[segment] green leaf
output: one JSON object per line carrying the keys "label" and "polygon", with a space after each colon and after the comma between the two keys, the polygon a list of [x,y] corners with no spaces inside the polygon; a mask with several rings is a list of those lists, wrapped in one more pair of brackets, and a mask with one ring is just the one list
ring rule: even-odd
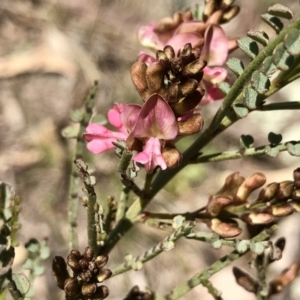
{"label": "green leaf", "polygon": [[83,118],[84,115],[82,111],[77,109],[75,110],[73,110],[71,114],[71,118],[73,122],[81,122]]}
{"label": "green leaf", "polygon": [[250,109],[256,109],[256,108],[258,105],[258,93],[253,89],[249,87],[246,87],[243,91],[244,100],[244,104]]}
{"label": "green leaf", "polygon": [[250,243],[250,242],[246,240],[240,240],[242,241],[237,241],[235,248],[237,252],[242,253],[248,252],[247,251],[249,247]]}
{"label": "green leaf", "polygon": [[240,143],[242,147],[248,149],[246,148],[250,148],[253,147],[254,143],[254,138],[250,135],[242,135],[240,138]]}
{"label": "green leaf", "polygon": [[176,230],[177,230],[184,225],[185,219],[186,218],[180,215],[179,215],[177,216],[173,219],[172,227]]}
{"label": "green leaf", "polygon": [[270,86],[270,80],[264,74],[257,70],[253,72],[251,80],[251,85],[259,94],[263,94],[267,92]]}
{"label": "green leaf", "polygon": [[287,35],[284,41],[284,45],[288,53],[295,56],[300,54],[300,31],[294,28],[287,33]]}
{"label": "green leaf", "polygon": [[273,158],[277,156],[279,152],[279,148],[278,146],[274,146],[274,147],[269,145],[265,147],[265,151],[266,155],[267,155]]}
{"label": "green leaf", "polygon": [[172,241],[164,241],[162,247],[164,251],[168,251],[174,248],[175,247],[175,243]]}
{"label": "green leaf", "polygon": [[76,124],[68,126],[62,130],[62,136],[69,139],[76,138],[77,138],[78,134],[78,126],[74,126],[74,125],[78,125]]}
{"label": "green leaf", "polygon": [[271,131],[268,135],[268,141],[273,145],[278,145],[282,140],[282,135],[280,134],[276,134],[272,132]]}
{"label": "green leaf", "polygon": [[235,112],[239,118],[243,118],[247,116],[249,112],[248,108],[246,107],[242,104],[236,104],[232,106],[234,107],[233,108]]}
{"label": "green leaf", "polygon": [[267,34],[263,31],[251,30],[247,32],[248,37],[249,37],[256,41],[264,46],[268,46],[267,45],[269,41],[269,38]]}
{"label": "green leaf", "polygon": [[34,238],[30,239],[25,245],[25,247],[29,252],[36,253],[38,251],[39,251],[40,246],[38,241],[35,239]]}
{"label": "green leaf", "polygon": [[230,90],[231,87],[230,86],[227,82],[221,82],[217,84],[217,86],[226,96]]}
{"label": "green leaf", "polygon": [[293,156],[300,156],[300,142],[291,141],[293,142],[289,142],[285,145],[287,145],[287,151]]}
{"label": "green leaf", "polygon": [[274,50],[272,58],[273,58],[273,62],[279,70],[289,70],[292,66],[294,60],[293,56],[292,56],[286,51],[283,43],[282,43],[278,45],[277,46]]}
{"label": "green leaf", "polygon": [[262,67],[262,73],[269,77],[277,71],[277,69],[273,62],[272,57],[268,56],[264,61]]}
{"label": "green leaf", "polygon": [[30,287],[30,283],[27,277],[22,273],[18,274],[14,274],[12,275],[12,279],[16,285],[17,289],[19,290],[22,295],[24,295],[28,292]]}
{"label": "green leaf", "polygon": [[278,3],[273,5],[268,8],[268,13],[278,17],[284,18],[289,20],[293,18],[293,14],[292,10],[285,6],[281,4]]}
{"label": "green leaf", "polygon": [[239,76],[243,73],[244,69],[244,65],[243,64],[239,59],[235,58],[230,58],[226,63],[227,67],[236,75]]}
{"label": "green leaf", "polygon": [[102,125],[103,125],[103,126],[108,124],[107,119],[103,114],[97,114],[93,116],[91,120],[91,123],[96,123]]}
{"label": "green leaf", "polygon": [[259,48],[256,42],[251,38],[247,37],[243,37],[243,38],[237,40],[237,42],[241,50],[251,58],[253,59],[257,56],[259,52]]}
{"label": "green leaf", "polygon": [[262,20],[264,21],[270,26],[274,29],[277,34],[283,29],[284,25],[279,18],[268,13],[264,13],[266,14],[261,15]]}

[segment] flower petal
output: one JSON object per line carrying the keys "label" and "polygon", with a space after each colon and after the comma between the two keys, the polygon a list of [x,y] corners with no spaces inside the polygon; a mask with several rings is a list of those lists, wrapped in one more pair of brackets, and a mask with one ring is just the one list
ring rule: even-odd
{"label": "flower petal", "polygon": [[204,43],[203,49],[201,54],[201,58],[207,61],[209,67],[210,66],[222,66],[225,62],[227,58],[228,52],[228,40],[223,30],[220,26],[216,25],[210,25],[205,32]]}
{"label": "flower petal", "polygon": [[215,101],[216,100],[220,100],[224,98],[224,95],[219,88],[215,85],[205,81],[203,81],[205,86],[206,92],[200,103],[201,105],[210,103]]}
{"label": "flower petal", "polygon": [[142,61],[143,62],[148,66],[157,60],[156,59],[156,58],[150,55],[143,51],[140,51],[138,58],[138,61]]}
{"label": "flower petal", "polygon": [[148,173],[152,173],[154,169],[158,166],[160,166],[162,170],[166,169],[167,165],[161,153],[161,145],[159,139],[155,138],[152,137],[147,141],[143,151],[139,153],[133,158],[134,160],[135,161],[145,165],[145,167]]}
{"label": "flower petal", "polygon": [[124,111],[122,112],[121,117],[121,121],[127,129],[128,132],[130,133],[133,129],[137,121],[138,116],[141,110],[141,106],[134,104],[127,104],[129,105],[125,105]]}
{"label": "flower petal", "polygon": [[91,141],[87,144],[87,149],[91,152],[95,154],[99,154],[114,147],[115,146],[111,143],[117,140],[113,139],[106,139],[98,140],[100,139],[96,139]]}
{"label": "flower petal", "polygon": [[159,139],[170,140],[174,139],[178,133],[178,128],[175,116],[172,110],[165,100],[158,94],[154,94],[146,101],[140,112],[136,123],[132,133],[135,137],[140,138],[149,138],[154,137]]}
{"label": "flower petal", "polygon": [[163,49],[164,45],[159,38],[159,37],[154,31],[155,25],[153,24],[149,24],[151,25],[141,27],[138,31],[138,38],[141,45],[151,50],[156,51],[156,50]]}
{"label": "flower petal", "polygon": [[186,44],[189,43],[191,43],[193,48],[202,46],[203,42],[203,38],[199,34],[192,32],[188,32],[186,33],[182,33],[174,35],[171,39],[167,41],[166,45],[168,45],[172,46],[176,54],[178,51],[178,50]]}
{"label": "flower petal", "polygon": [[204,74],[203,77],[204,80],[212,83],[213,84],[219,83],[225,81],[225,80],[227,77],[227,70],[224,68],[220,67],[216,67],[208,68],[210,67],[205,67],[203,71]]}
{"label": "flower petal", "polygon": [[113,108],[108,111],[108,119],[110,123],[120,131],[125,133],[127,132],[126,129],[121,121],[121,117],[120,116],[123,111],[124,111],[125,105],[121,103],[120,104],[116,103],[115,103],[113,107]]}

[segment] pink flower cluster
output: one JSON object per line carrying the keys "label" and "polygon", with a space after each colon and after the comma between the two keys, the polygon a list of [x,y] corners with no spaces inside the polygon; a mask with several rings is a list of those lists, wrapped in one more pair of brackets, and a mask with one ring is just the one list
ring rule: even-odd
{"label": "pink flower cluster", "polygon": [[174,140],[178,134],[178,125],[174,114],[172,110],[165,100],[159,94],[153,94],[142,107],[138,105],[132,104],[125,105],[123,104],[115,104],[113,108],[108,113],[108,120],[118,131],[112,131],[101,125],[97,124],[90,124],[86,129],[86,133],[84,133],[84,138],[88,142],[87,146],[88,150],[95,154],[101,153],[114,147],[112,143],[120,140],[124,140],[131,144],[133,139],[137,139],[143,143],[143,150],[133,157],[134,161],[145,165],[147,172],[151,173],[158,165],[163,170],[167,168],[167,164],[161,152],[162,146],[165,141]]}

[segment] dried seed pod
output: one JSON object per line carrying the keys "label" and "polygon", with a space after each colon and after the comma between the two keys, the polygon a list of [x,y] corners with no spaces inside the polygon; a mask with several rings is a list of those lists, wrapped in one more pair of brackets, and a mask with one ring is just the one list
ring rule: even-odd
{"label": "dried seed pod", "polygon": [[226,238],[234,237],[239,235],[242,231],[239,227],[235,226],[232,224],[228,222],[228,223],[223,222],[216,218],[214,218],[210,220],[207,225],[211,228],[211,230],[218,234],[220,236]]}
{"label": "dried seed pod", "polygon": [[163,50],[168,58],[170,60],[174,58],[175,56],[175,52],[172,46],[168,45],[166,46],[165,46]]}
{"label": "dried seed pod", "polygon": [[83,253],[83,256],[86,260],[91,261],[92,261],[92,260],[94,257],[94,252],[91,247],[87,246],[89,247],[86,247]]}
{"label": "dried seed pod", "polygon": [[298,201],[300,200],[300,189],[297,189],[293,191],[292,195],[292,199]]}
{"label": "dried seed pod", "polygon": [[219,196],[215,197],[211,197],[206,208],[208,214],[209,214],[212,216],[217,216],[223,209],[224,208],[229,205],[233,202],[233,200],[227,197]]}
{"label": "dried seed pod", "polygon": [[82,269],[81,268],[79,264],[79,258],[78,256],[73,254],[72,251],[71,251],[69,255],[67,257],[67,263],[71,268],[74,272],[78,272]]}
{"label": "dried seed pod", "polygon": [[298,169],[295,169],[293,173],[294,183],[295,189],[300,189],[300,168],[296,168]]}
{"label": "dried seed pod", "polygon": [[66,280],[66,279],[70,277],[69,273],[67,269],[67,265],[63,257],[59,256],[55,256],[52,263],[52,271],[58,286],[59,287],[62,289],[64,289],[64,284]]}
{"label": "dried seed pod", "polygon": [[228,22],[232,19],[238,14],[240,10],[239,6],[232,6],[232,7],[225,11],[222,17],[221,22],[222,23],[224,23]]}
{"label": "dried seed pod", "polygon": [[182,47],[179,49],[178,56],[190,56],[192,53],[192,47],[191,43],[188,43],[186,44]]}
{"label": "dried seed pod", "polygon": [[130,71],[131,79],[135,88],[141,97],[144,101],[150,97],[152,93],[149,88],[147,83],[146,76],[147,65],[143,62],[139,61],[135,63],[132,66]]}
{"label": "dried seed pod", "polygon": [[265,184],[266,180],[266,178],[264,174],[257,172],[246,178],[239,188],[234,198],[234,203],[241,203],[245,202],[251,193],[256,189],[260,187]]}
{"label": "dried seed pod", "polygon": [[273,262],[281,259],[282,257],[282,253],[285,247],[285,243],[286,241],[284,237],[280,237],[282,238],[277,239],[273,246],[273,244],[271,244],[269,255],[268,258],[268,264],[272,263]]}
{"label": "dried seed pod", "polygon": [[190,135],[198,132],[202,129],[204,122],[204,121],[201,115],[199,114],[195,114],[186,120],[177,122],[178,126],[178,135],[182,136],[186,135]]}
{"label": "dried seed pod", "polygon": [[193,61],[184,67],[182,71],[182,75],[186,77],[192,77],[195,75],[201,73],[204,68],[207,64],[208,63],[204,60],[202,59],[198,59]]}
{"label": "dried seed pod", "polygon": [[98,286],[96,291],[93,296],[93,299],[96,300],[102,300],[108,296],[109,295],[109,291],[108,287],[107,287],[103,285],[99,286]]}
{"label": "dried seed pod", "polygon": [[164,81],[165,71],[166,69],[163,63],[163,62],[158,61],[160,62],[154,62],[148,66],[147,70],[146,71],[146,77],[147,85],[150,91],[153,93],[161,91],[164,89]]}
{"label": "dried seed pod", "polygon": [[233,273],[237,283],[238,284],[246,290],[252,293],[256,293],[258,288],[258,284],[256,280],[255,280],[247,273],[243,271],[237,267],[233,267]]}
{"label": "dried seed pod", "polygon": [[198,81],[195,79],[191,79],[193,78],[189,79],[179,87],[181,87],[181,92],[182,96],[187,96],[189,94],[193,93],[198,87]]}

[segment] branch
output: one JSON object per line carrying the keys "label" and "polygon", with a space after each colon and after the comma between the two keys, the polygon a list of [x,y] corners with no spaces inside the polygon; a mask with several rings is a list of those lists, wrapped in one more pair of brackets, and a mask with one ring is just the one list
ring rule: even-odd
{"label": "branch", "polygon": [[[173,300],[177,299],[182,296],[188,292],[193,288],[205,281],[209,280],[209,278],[213,275],[226,267],[243,255],[245,253],[240,253],[235,250],[218,260],[210,266],[204,269],[203,271],[196,274],[191,278],[187,281],[182,283],[172,290],[171,292],[164,296],[158,297],[154,300]],[[278,227],[277,225],[273,225],[273,226],[269,228],[264,230],[254,237],[251,241],[256,242],[268,240],[271,236],[277,229]]]}

